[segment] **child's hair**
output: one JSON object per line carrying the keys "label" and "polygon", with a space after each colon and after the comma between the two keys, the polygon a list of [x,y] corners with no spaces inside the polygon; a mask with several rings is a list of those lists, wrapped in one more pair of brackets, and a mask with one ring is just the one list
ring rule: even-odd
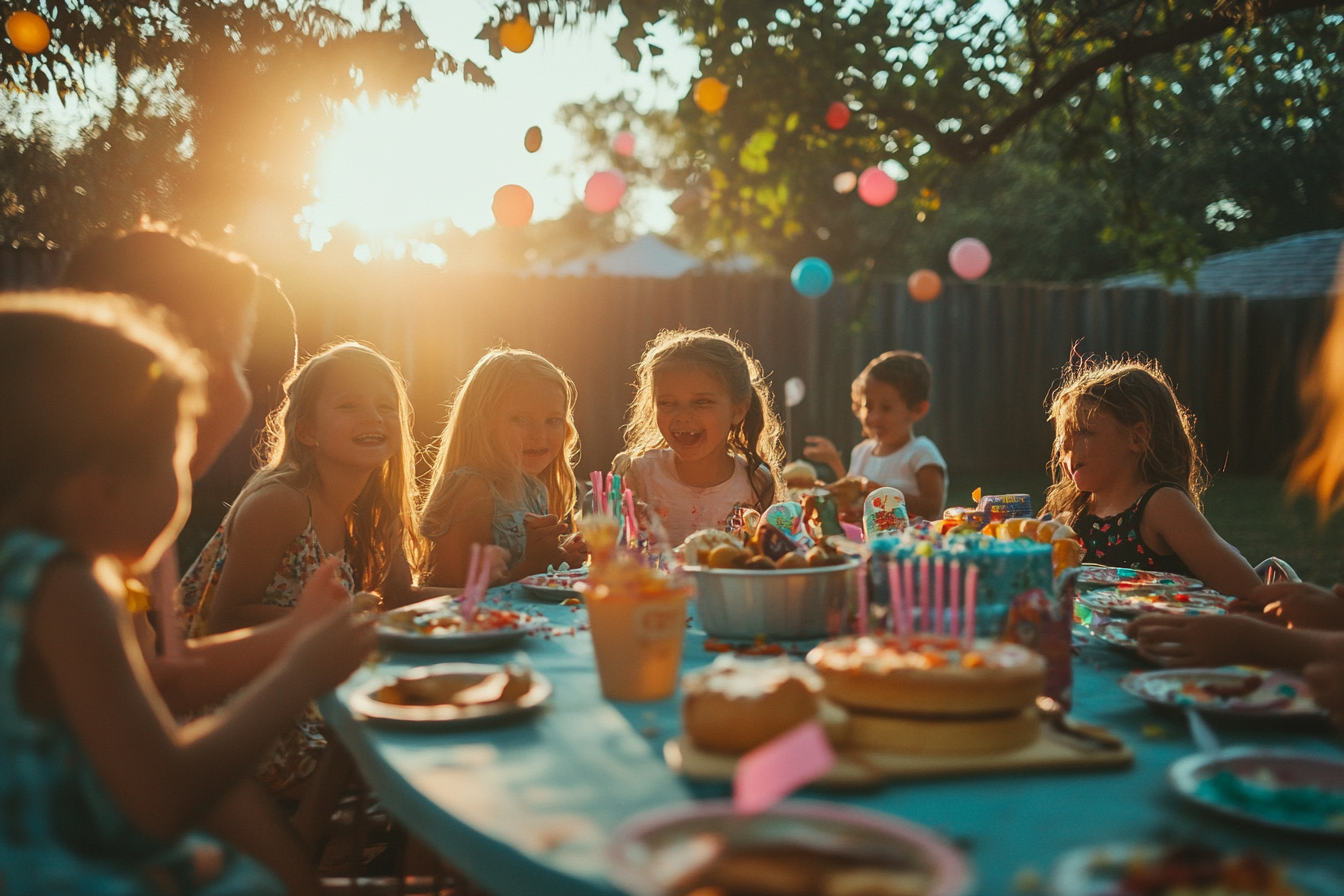
{"label": "child's hair", "polygon": [[872,380],[889,385],[897,390],[908,407],[912,407],[929,399],[931,388],[932,372],[930,366],[922,354],[903,350],[886,352],[873,359],[853,381],[851,387],[852,410],[857,414],[861,406],[864,390],[868,382]]}
{"label": "child's hair", "polygon": [[65,478],[98,465],[112,471],[137,469],[151,455],[146,445],[163,444],[162,439],[178,439],[204,408],[205,371],[195,352],[170,333],[161,316],[123,296],[93,296],[71,292],[0,295],[0,415],[7,435],[0,442],[0,509],[22,509]]}
{"label": "child's hair", "polygon": [[1081,359],[1066,368],[1060,385],[1049,398],[1049,419],[1055,424],[1057,436],[1049,463],[1054,483],[1047,491],[1046,509],[1057,515],[1067,512],[1075,517],[1086,510],[1090,494],[1078,491],[1062,464],[1062,432],[1080,429],[1092,414],[1104,410],[1126,428],[1145,423],[1150,435],[1139,463],[1140,476],[1148,483],[1171,483],[1182,488],[1198,508],[1208,480],[1195,432],[1195,418],[1177,399],[1170,379],[1156,362],[1125,359],[1116,360]]}
{"label": "child's hair", "polygon": [[378,351],[359,342],[349,341],[329,344],[290,372],[284,383],[285,399],[268,417],[264,439],[258,453],[263,465],[246,483],[225,518],[226,531],[231,527],[236,510],[248,496],[276,482],[301,490],[316,482],[318,472],[314,449],[302,443],[295,434],[298,423],[312,413],[331,371],[339,365],[358,366],[386,381],[396,393],[398,409],[397,445],[394,454],[372,475],[347,514],[346,559],[354,573],[357,586],[368,591],[378,587],[388,576],[395,547],[400,546],[413,571],[419,571],[425,552],[413,519],[418,492],[415,465],[416,446],[411,433],[412,412],[403,378],[395,365]]}
{"label": "child's hair", "polygon": [[1318,350],[1311,371],[1303,381],[1301,393],[1304,408],[1309,419],[1306,432],[1298,448],[1288,480],[1288,488],[1293,494],[1310,493],[1315,497],[1322,520],[1344,502],[1344,267],[1334,289],[1335,297],[1332,317]]}
{"label": "child's hair", "polygon": [[[748,409],[743,421],[729,432],[728,448],[745,459],[758,509],[764,510],[781,491],[780,472],[783,462],[782,427],[773,409],[767,378],[760,363],[751,356],[749,347],[738,339],[707,329],[692,331],[682,329],[661,331],[647,346],[637,369],[636,393],[629,410],[629,421],[624,428],[625,450],[632,458],[668,445],[658,427],[654,390],[654,382],[659,370],[672,363],[690,363],[708,372],[724,385],[734,403],[747,403]],[[758,472],[763,465],[770,473],[765,482]]]}
{"label": "child's hair", "polygon": [[548,492],[548,506],[551,513],[562,519],[573,510],[577,489],[574,467],[578,460],[579,438],[572,419],[578,391],[571,379],[553,363],[533,352],[500,346],[487,352],[470,371],[450,400],[450,411],[440,439],[428,494],[432,500],[446,476],[463,467],[472,467],[494,482],[510,482],[521,475],[515,461],[509,459],[495,442],[493,419],[506,392],[521,382],[536,380],[559,386],[565,397],[565,435],[562,450],[540,477]]}

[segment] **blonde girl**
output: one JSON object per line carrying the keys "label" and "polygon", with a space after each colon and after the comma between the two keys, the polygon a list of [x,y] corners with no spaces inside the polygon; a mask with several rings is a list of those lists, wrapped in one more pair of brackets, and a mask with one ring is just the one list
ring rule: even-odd
{"label": "blonde girl", "polygon": [[452,399],[449,417],[440,438],[427,499],[421,515],[420,533],[431,542],[428,581],[435,586],[462,586],[472,543],[497,545],[507,556],[496,580],[515,580],[567,561],[582,562],[581,546],[561,546],[575,502],[576,484],[573,468],[580,447],[572,419],[577,393],[571,380],[549,360],[529,351],[501,348],[487,352],[474,366]]}
{"label": "blonde girl", "polygon": [[639,500],[657,515],[672,546],[701,528],[723,529],[734,509],[742,506],[764,510],[775,500],[782,463],[781,426],[773,410],[764,371],[743,342],[707,329],[664,331],[648,344],[637,370],[636,393],[625,429],[625,453],[617,458],[616,467]]}
{"label": "blonde girl", "polygon": [[1070,368],[1050,401],[1050,417],[1057,431],[1051,465],[1054,483],[1048,491],[1046,509],[1070,524],[1084,540],[1085,562],[1195,576],[1222,593],[1244,597],[1261,583],[1246,560],[1214,531],[1201,512],[1200,498],[1207,484],[1191,414],[1180,403],[1168,378],[1155,362],[1087,360]]}
{"label": "blonde girl", "polygon": [[[0,298],[0,414],[22,437],[0,441],[0,802],[11,809],[0,833],[0,876],[8,893],[100,892],[316,893],[318,880],[274,809],[246,779],[249,768],[310,698],[345,680],[374,644],[369,624],[354,622],[331,567],[321,570],[305,593],[304,605],[327,608],[222,710],[208,720],[178,726],[151,685],[133,636],[121,587],[125,571],[144,571],[175,536],[190,502],[188,467],[195,419],[203,404],[203,371],[191,353],[130,303],[70,296]],[[244,831],[285,882],[189,829],[200,825],[224,837]]]}

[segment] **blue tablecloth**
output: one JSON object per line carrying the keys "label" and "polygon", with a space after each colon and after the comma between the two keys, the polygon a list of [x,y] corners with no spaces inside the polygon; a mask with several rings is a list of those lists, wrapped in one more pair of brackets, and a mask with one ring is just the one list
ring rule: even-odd
{"label": "blue tablecloth", "polygon": [[[549,708],[530,722],[509,727],[459,732],[423,732],[383,728],[353,719],[344,700],[372,674],[396,673],[416,665],[455,660],[501,662],[516,652],[457,656],[394,655],[375,670],[364,669],[319,705],[390,813],[476,883],[497,896],[553,896],[615,893],[607,879],[604,852],[607,836],[634,813],[696,798],[726,796],[728,785],[689,784],[672,773],[662,759],[662,744],[679,730],[679,696],[648,704],[615,704],[600,696],[590,639],[585,630],[563,631],[587,621],[583,609],[530,603],[555,624],[551,636],[530,636],[523,646],[531,662],[556,688]],[[1133,768],[1117,771],[1019,774],[899,783],[861,794],[805,791],[800,798],[831,799],[896,815],[936,830],[964,849],[974,867],[982,896],[1008,896],[1032,872],[1045,877],[1057,856],[1076,847],[1119,841],[1167,842],[1186,837],[1226,848],[1249,848],[1301,866],[1320,867],[1344,880],[1344,850],[1336,840],[1284,833],[1227,819],[1185,802],[1168,787],[1165,775],[1169,764],[1195,750],[1181,717],[1152,709],[1119,689],[1115,683],[1139,661],[1099,644],[1085,646],[1075,661],[1075,718],[1105,726],[1126,739],[1137,755]],[[1287,746],[1344,757],[1339,740],[1324,722],[1285,723],[1210,720],[1225,745]],[[710,663],[702,631],[689,631],[683,666],[688,669]],[[509,588],[496,595],[522,605],[521,589]]]}

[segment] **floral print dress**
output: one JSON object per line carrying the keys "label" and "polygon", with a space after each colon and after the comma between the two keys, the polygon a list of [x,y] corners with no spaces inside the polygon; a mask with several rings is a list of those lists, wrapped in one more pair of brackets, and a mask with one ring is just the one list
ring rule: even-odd
{"label": "floral print dress", "polygon": [[[296,722],[272,747],[268,757],[258,770],[258,778],[274,793],[285,793],[312,774],[327,743],[324,722],[315,704],[310,703]],[[179,583],[174,599],[188,636],[199,637],[209,634],[208,621],[213,598],[227,558],[226,528],[222,524]],[[263,604],[280,607],[292,607],[303,588],[329,554],[321,547],[311,520],[311,511],[308,526],[287,547],[277,570],[262,599]],[[347,591],[356,591],[353,570],[343,558],[338,574]]]}

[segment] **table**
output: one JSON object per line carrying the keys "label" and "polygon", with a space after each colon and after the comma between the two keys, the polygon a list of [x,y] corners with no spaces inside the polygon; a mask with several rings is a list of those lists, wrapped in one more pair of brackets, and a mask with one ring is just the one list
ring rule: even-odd
{"label": "table", "polygon": [[[419,732],[376,727],[353,718],[344,700],[366,678],[442,661],[501,662],[515,653],[443,656],[394,654],[375,671],[365,667],[319,705],[386,808],[417,836],[477,884],[497,896],[611,896],[604,855],[606,839],[621,823],[638,812],[698,798],[727,796],[728,785],[688,783],[672,773],[662,760],[662,744],[679,731],[679,695],[650,704],[615,704],[600,696],[590,637],[581,628],[587,617],[581,608],[531,603],[514,585],[491,594],[547,615],[554,625],[551,637],[531,636],[525,646],[529,660],[556,688],[549,708],[532,721],[508,727],[458,732]],[[1084,647],[1075,660],[1075,717],[1103,725],[1128,740],[1137,758],[1128,770],[1034,773],[897,783],[859,794],[805,791],[799,798],[830,799],[903,817],[939,832],[966,851],[984,896],[1006,896],[1033,874],[1045,876],[1056,857],[1075,847],[1122,841],[1166,842],[1188,837],[1225,848],[1254,848],[1274,858],[1321,869],[1344,880],[1344,851],[1337,840],[1285,833],[1224,818],[1183,801],[1165,783],[1168,765],[1195,750],[1181,717],[1157,711],[1120,690],[1115,682],[1140,660],[1096,643]],[[1209,718],[1224,745],[1254,744],[1317,751],[1344,758],[1340,741],[1324,722],[1269,723]],[[704,633],[693,627],[688,633],[683,666],[688,669],[709,663],[714,655],[703,650]]]}

